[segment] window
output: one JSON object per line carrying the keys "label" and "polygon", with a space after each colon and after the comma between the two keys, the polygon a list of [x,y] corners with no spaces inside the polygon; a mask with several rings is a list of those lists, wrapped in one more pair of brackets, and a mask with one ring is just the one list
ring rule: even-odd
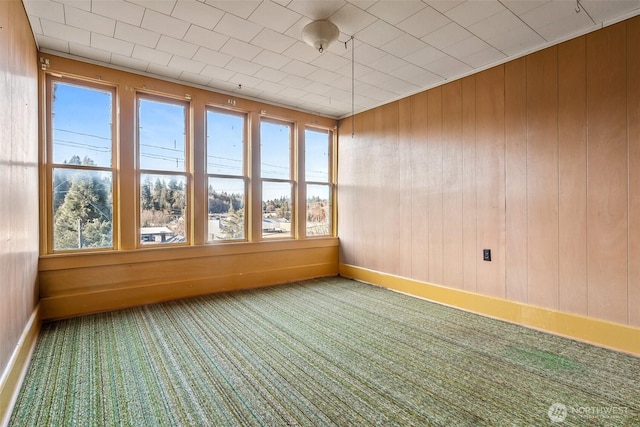
{"label": "window", "polygon": [[293,198],[292,161],[293,157],[292,142],[292,124],[270,120],[262,120],[260,127],[261,146],[260,151],[260,166],[262,185],[262,239],[286,237],[293,237],[293,216],[292,212]]}
{"label": "window", "polygon": [[330,171],[330,155],[332,143],[332,132],[325,130],[305,128],[305,171],[306,193],[306,236],[327,236],[332,234],[332,226],[331,222],[332,214],[332,183]]}
{"label": "window", "polygon": [[69,69],[63,64],[63,70],[47,70],[41,83],[45,101],[42,110],[43,132],[40,189],[42,193],[41,249],[44,254],[126,250],[181,251],[175,247],[212,245],[202,251],[224,252],[226,243],[257,243],[265,241],[332,237],[335,232],[334,208],[335,190],[333,159],[335,120],[282,109],[257,110],[258,102],[241,100],[236,104],[208,91],[191,87],[186,95],[183,86],[170,83],[147,85],[147,78],[104,68],[98,79],[94,73],[78,77],[86,72],[85,68]]}
{"label": "window", "polygon": [[52,247],[54,251],[81,249],[113,248],[114,235],[113,218],[114,159],[113,154],[114,92],[112,88],[78,82],[49,78],[47,90],[49,109],[48,121],[49,148],[48,171],[51,185],[50,204],[52,208],[49,226],[51,230]]}
{"label": "window", "polygon": [[140,241],[141,245],[156,244],[182,243],[187,241],[187,165],[187,103],[146,96],[138,96],[138,158],[140,190]]}
{"label": "window", "polygon": [[207,109],[206,120],[208,195],[208,241],[241,240],[246,240],[245,199],[247,180],[245,159],[246,145],[246,115],[212,109]]}

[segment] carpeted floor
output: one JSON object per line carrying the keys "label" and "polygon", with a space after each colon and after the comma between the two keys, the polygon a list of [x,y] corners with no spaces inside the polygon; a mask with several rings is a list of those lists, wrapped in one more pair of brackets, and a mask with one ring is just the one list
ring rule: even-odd
{"label": "carpeted floor", "polygon": [[640,425],[640,359],[460,311],[365,284],[338,278],[326,278],[269,288],[189,299],[44,324],[27,376],[10,421],[11,426],[114,426],[118,425],[137,426],[383,426]]}

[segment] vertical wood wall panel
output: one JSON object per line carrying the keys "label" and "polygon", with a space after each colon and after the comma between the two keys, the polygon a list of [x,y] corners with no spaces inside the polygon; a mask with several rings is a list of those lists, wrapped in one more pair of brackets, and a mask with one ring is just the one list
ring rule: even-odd
{"label": "vertical wood wall panel", "polygon": [[443,175],[442,119],[442,88],[438,87],[428,91],[428,156],[427,171],[429,179],[429,281],[436,283],[443,283],[443,202],[443,185],[442,181]]}
{"label": "vertical wood wall panel", "polygon": [[[348,256],[356,266],[371,268],[370,255],[384,253],[385,240],[375,238],[373,215],[397,218],[400,263],[387,266],[385,272],[449,287],[461,287],[466,290],[640,327],[640,97],[640,16],[561,44],[399,101],[397,119],[375,132],[375,113],[370,111],[356,115],[367,135],[355,149],[340,152],[358,159],[340,164],[346,166],[358,165],[348,188],[356,212],[350,213],[353,232],[340,236],[345,246],[359,253]],[[372,193],[383,191],[370,188],[384,184],[375,180],[375,174],[397,179],[384,194],[400,193],[392,203],[372,205]],[[371,151],[376,144],[385,144],[398,150],[394,155],[387,147],[373,156]],[[492,249],[492,262],[482,262],[482,248]],[[396,162],[377,158],[382,153],[398,156]],[[399,140],[389,139],[387,126]],[[388,167],[398,168],[398,172],[383,170]],[[389,243],[396,245],[395,235]]]}
{"label": "vertical wood wall panel", "polygon": [[528,236],[528,303],[556,309],[558,305],[558,155],[557,58],[557,47],[553,47],[527,56],[527,119],[528,123],[527,134],[527,207],[528,229],[537,231]]}
{"label": "vertical wood wall panel", "polygon": [[443,119],[442,132],[443,160],[443,237],[443,276],[442,283],[447,286],[463,288],[463,193],[463,157],[462,134],[462,102],[461,81],[456,81],[442,87],[442,115]]}
{"label": "vertical wood wall panel", "polygon": [[[395,213],[397,217],[394,223],[397,226],[399,235],[399,260],[398,275],[411,278],[412,254],[411,242],[413,230],[411,226],[412,212],[412,193],[411,189],[413,184],[411,165],[412,154],[411,131],[411,98],[405,98],[399,101],[398,120],[399,120],[398,135],[399,171],[399,176],[398,185],[394,190],[399,192],[399,202],[398,209]],[[397,224],[405,224],[405,226],[400,226]]]}
{"label": "vertical wood wall panel", "polygon": [[354,203],[357,173],[356,166],[358,157],[355,148],[355,136],[352,138],[353,121],[360,120],[360,116],[348,120],[340,121],[338,129],[338,133],[340,136],[340,143],[338,144],[337,157],[339,164],[339,172],[337,180],[338,205],[338,209],[340,213],[337,223],[339,236],[344,236],[339,249],[339,262],[345,264],[355,264],[355,257],[354,242],[358,239],[355,239],[354,230],[355,226],[354,217],[356,210]]}
{"label": "vertical wood wall panel", "polygon": [[627,288],[627,246],[627,208],[628,198],[627,177],[626,78],[626,28],[624,24],[611,26],[587,35],[587,82],[588,140],[588,210],[587,214],[588,228],[588,281],[589,315],[621,323],[628,323]]}
{"label": "vertical wood wall panel", "polygon": [[412,214],[411,218],[412,238],[411,242],[412,252],[412,276],[418,280],[427,281],[429,276],[429,193],[427,167],[428,157],[427,132],[427,92],[423,92],[411,97],[411,141],[412,155],[411,160],[412,182],[411,192],[413,197],[412,202]]}
{"label": "vertical wood wall panel", "polygon": [[640,54],[640,16],[627,22],[627,83],[628,121],[629,131],[628,135],[629,153],[629,223],[628,284],[629,288],[628,295],[629,324],[640,327]]}
{"label": "vertical wood wall panel", "polygon": [[[39,249],[38,150],[38,67],[36,46],[22,2],[16,0],[0,1],[0,183],[0,261],[0,378],[4,380],[10,360],[37,304],[37,269]],[[2,401],[0,405],[0,423],[7,403]]]}
{"label": "vertical wood wall panel", "polygon": [[584,315],[587,315],[587,224],[586,216],[587,202],[587,142],[586,109],[585,38],[583,37],[558,45],[558,119],[559,205],[559,276],[558,309]]}
{"label": "vertical wood wall panel", "polygon": [[383,140],[379,151],[379,155],[384,163],[382,170],[377,172],[379,179],[378,189],[381,190],[380,199],[381,204],[376,204],[375,206],[387,205],[396,207],[396,209],[383,209],[379,212],[372,212],[379,222],[373,230],[377,230],[382,241],[382,251],[377,254],[382,264],[382,270],[395,274],[399,274],[399,257],[400,245],[398,224],[401,218],[397,208],[400,204],[400,193],[397,189],[400,175],[400,161],[398,140],[399,102],[394,102],[381,107],[382,116],[381,120]]}
{"label": "vertical wood wall panel", "polygon": [[505,151],[504,140],[504,67],[500,66],[482,72],[476,75],[476,174],[477,210],[477,242],[476,257],[482,259],[482,249],[491,249],[492,262],[481,261],[478,265],[477,288],[479,292],[494,296],[506,297],[505,284],[505,179],[504,156]]}
{"label": "vertical wood wall panel", "polygon": [[361,173],[357,178],[364,179],[364,185],[358,195],[357,204],[356,204],[358,211],[364,214],[358,217],[359,229],[356,234],[361,238],[360,256],[362,265],[368,268],[375,268],[374,259],[374,252],[378,250],[379,246],[379,240],[375,228],[376,222],[374,213],[376,205],[375,192],[375,182],[376,168],[371,166],[376,164],[375,152],[377,148],[374,136],[373,129],[375,129],[375,111],[370,111],[363,114],[362,119],[362,127],[359,132],[362,136],[359,140],[358,148],[360,153],[365,153],[359,166]]}
{"label": "vertical wood wall panel", "polygon": [[521,58],[505,64],[505,156],[506,190],[506,280],[506,296],[510,299],[521,302],[527,302],[528,267],[527,252],[528,243],[527,212],[527,128],[526,103],[527,99],[526,88],[526,58]]}
{"label": "vertical wood wall panel", "polygon": [[463,153],[463,269],[464,290],[477,291],[477,212],[476,189],[476,134],[475,130],[476,116],[475,77],[473,76],[462,79],[462,131]]}

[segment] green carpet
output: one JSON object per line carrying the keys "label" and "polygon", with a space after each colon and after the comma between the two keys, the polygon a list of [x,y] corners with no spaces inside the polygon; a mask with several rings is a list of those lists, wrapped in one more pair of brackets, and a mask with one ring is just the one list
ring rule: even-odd
{"label": "green carpet", "polygon": [[11,426],[117,426],[373,426],[383,426],[640,425],[640,359],[464,312],[362,283],[339,278],[327,278],[262,289],[202,297],[77,318],[44,324],[22,389],[10,421]]}

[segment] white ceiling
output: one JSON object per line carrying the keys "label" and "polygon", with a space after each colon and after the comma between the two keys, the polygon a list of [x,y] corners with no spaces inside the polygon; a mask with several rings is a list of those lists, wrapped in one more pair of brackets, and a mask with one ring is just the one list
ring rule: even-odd
{"label": "white ceiling", "polygon": [[[337,118],[348,116],[352,110],[352,48],[355,47],[354,110],[362,111],[472,73],[640,13],[640,0],[580,0],[579,11],[575,0],[385,0],[379,1],[351,0],[23,0],[40,50],[195,86]],[[322,54],[301,41],[301,29],[316,19],[328,19],[340,28],[342,42],[355,38],[354,43],[335,42]]]}

